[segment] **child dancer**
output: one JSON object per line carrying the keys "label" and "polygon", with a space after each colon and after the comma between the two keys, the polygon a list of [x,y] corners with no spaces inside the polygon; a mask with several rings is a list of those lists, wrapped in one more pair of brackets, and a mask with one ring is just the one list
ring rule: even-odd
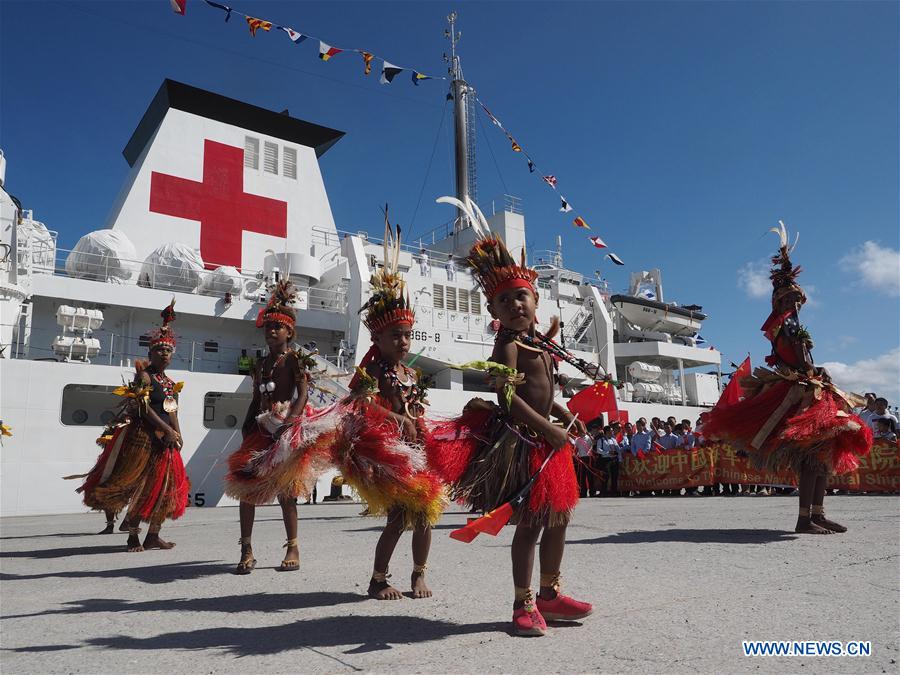
{"label": "child dancer", "polygon": [[370,332],[373,345],[363,359],[350,385],[352,395],[345,401],[340,441],[333,449],[334,461],[344,477],[366,503],[369,516],[387,515],[387,522],[376,546],[373,572],[368,589],[369,597],[382,600],[401,599],[403,594],[387,581],[389,565],[394,550],[404,530],[412,529],[413,566],[411,585],[413,598],[431,597],[432,593],[424,580],[431,540],[431,527],[439,518],[445,504],[443,487],[438,477],[426,470],[422,419],[427,401],[418,373],[401,362],[409,353],[414,315],[399,271],[400,229],[393,235],[385,213],[386,224],[384,265],[371,276],[371,297],[360,311],[365,313],[363,321]]}
{"label": "child dancer", "polygon": [[846,394],[835,387],[825,369],[815,366],[810,352],[813,346],[810,335],[799,322],[799,310],[807,297],[795,280],[802,268],[793,266],[789,256],[792,250],[784,224],[779,221],[781,227],[772,229],[780,238],[779,252],[772,259],[772,313],[761,328],[772,345],[772,353],[765,361],[774,369],[759,368],[741,382],[746,397],[731,406],[716,408],[703,416],[703,433],[706,438],[725,441],[748,453],[755,465],[772,471],[789,465],[799,476],[799,512],[795,529],[797,533],[826,534],[845,532],[847,528],[826,518],[823,505],[828,474],[852,471],[859,465],[858,458],[869,453],[872,443],[871,431],[861,419],[852,413],[852,408],[864,404],[864,399],[854,394]]}
{"label": "child dancer", "polygon": [[273,288],[269,302],[257,316],[257,326],[264,329],[269,354],[257,364],[253,373],[253,397],[242,428],[243,444],[228,458],[229,471],[225,479],[225,493],[240,501],[241,555],[235,574],[250,574],[256,565],[251,543],[256,506],[269,503],[277,497],[281,506],[286,534],[286,554],[278,571],[295,571],[299,569],[298,527],[296,497],[310,495],[318,476],[328,465],[327,449],[318,450],[315,442],[324,434],[332,433],[337,419],[329,416],[331,409],[316,410],[307,405],[309,359],[288,347],[294,336],[295,313],[291,305],[294,294],[290,283],[282,281]]}
{"label": "child dancer", "polygon": [[[171,549],[175,544],[161,539],[159,533],[165,519],[177,519],[184,513],[190,486],[180,454],[183,443],[178,422],[178,394],[183,384],[174,382],[164,373],[174,354],[176,339],[170,325],[176,319],[173,302],[160,313],[164,324],[150,335],[149,364],[138,362],[135,380],[131,385],[120,388],[115,392],[127,398],[127,404],[99,440],[105,448],[78,491],[84,493],[84,504],[93,509],[106,511],[108,522],[115,513],[127,508],[124,520],[128,527],[127,551],[138,552],[148,549]],[[138,536],[140,521],[149,522],[148,533],[142,545]]]}
{"label": "child dancer", "polygon": [[[567,525],[578,498],[578,487],[566,429],[550,421],[550,414],[565,426],[572,426],[573,414],[553,401],[556,363],[549,352],[550,337],[536,331],[535,318],[538,296],[534,283],[538,274],[526,266],[524,251],[518,264],[498,237],[492,235],[481,212],[471,201],[467,206],[451,198],[441,198],[463,208],[480,232],[466,260],[487,298],[490,314],[501,323],[491,360],[513,374],[505,378],[495,377],[499,406],[477,399],[470,401],[460,419],[434,428],[430,452],[433,464],[451,485],[451,496],[480,511],[490,511],[508,501],[540,470],[527,499],[514,516],[516,527],[511,550],[514,589],[513,628],[517,635],[534,636],[545,635],[546,620],[577,620],[592,614],[592,605],[561,595],[561,569]],[[540,589],[536,600],[531,589],[535,547],[540,536]],[[586,434],[583,422],[575,420],[575,433]]]}

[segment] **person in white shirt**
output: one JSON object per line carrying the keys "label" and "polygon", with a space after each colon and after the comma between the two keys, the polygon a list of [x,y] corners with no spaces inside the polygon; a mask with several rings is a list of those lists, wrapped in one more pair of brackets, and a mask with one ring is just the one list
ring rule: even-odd
{"label": "person in white shirt", "polygon": [[454,282],[456,277],[456,269],[455,262],[453,254],[449,254],[446,266],[447,281]]}
{"label": "person in white shirt", "polygon": [[892,424],[891,423],[892,428],[896,429],[898,424],[898,418],[888,411],[888,402],[886,398],[882,397],[875,398],[875,409],[874,414],[870,416],[868,423],[873,430],[875,430],[877,421],[881,419],[886,419],[891,420]]}
{"label": "person in white shirt", "polygon": [[857,414],[865,423],[871,425],[870,421],[872,416],[876,414],[876,399],[877,397],[875,393],[870,392],[865,394],[866,405]]}
{"label": "person in white shirt", "polygon": [[[619,464],[622,458],[622,451],[613,433],[612,426],[603,426],[603,431],[598,437],[596,447],[596,455],[598,459],[597,469],[604,474],[603,484],[599,495],[609,494],[613,496],[619,496],[618,484]],[[609,482],[609,490],[607,493],[607,477]]]}
{"label": "person in white shirt", "polygon": [[421,276],[430,276],[430,272],[429,257],[425,249],[421,247],[419,255],[420,270]]}

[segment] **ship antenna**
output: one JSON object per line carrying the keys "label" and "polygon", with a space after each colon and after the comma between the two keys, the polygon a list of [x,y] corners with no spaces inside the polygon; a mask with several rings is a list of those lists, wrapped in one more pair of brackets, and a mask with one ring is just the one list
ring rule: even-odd
{"label": "ship antenna", "polygon": [[[449,95],[454,102],[455,168],[456,188],[456,198],[464,204],[477,200],[475,154],[475,128],[469,119],[474,117],[474,90],[464,79],[457,46],[462,34],[456,28],[457,15],[455,11],[449,14],[447,18],[449,26],[443,33],[450,43],[450,56],[444,55],[445,61],[449,63],[448,71],[451,82]],[[465,209],[458,208],[454,231],[458,232],[473,223]]]}

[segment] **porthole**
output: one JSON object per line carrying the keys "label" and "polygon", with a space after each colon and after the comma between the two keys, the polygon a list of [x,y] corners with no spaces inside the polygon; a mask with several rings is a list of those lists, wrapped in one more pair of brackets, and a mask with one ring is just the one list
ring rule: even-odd
{"label": "porthole", "polygon": [[76,409],[72,414],[72,420],[74,424],[80,425],[85,423],[88,419],[88,414],[86,410],[82,409]]}

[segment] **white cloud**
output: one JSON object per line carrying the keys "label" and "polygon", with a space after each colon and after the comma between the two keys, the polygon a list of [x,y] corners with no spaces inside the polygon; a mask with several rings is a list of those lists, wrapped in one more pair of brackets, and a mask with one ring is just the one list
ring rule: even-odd
{"label": "white cloud", "polygon": [[745,291],[748,296],[752,298],[761,298],[768,297],[771,293],[772,289],[771,282],[769,278],[769,268],[767,262],[748,262],[743,267],[738,270],[738,287]]}
{"label": "white cloud", "polygon": [[895,296],[900,295],[900,251],[896,250],[873,241],[867,241],[840,259],[840,264],[844,270],[858,275],[862,283],[888,295]]}
{"label": "white cloud", "polygon": [[842,389],[859,393],[874,392],[888,399],[891,405],[897,405],[900,400],[900,346],[879,356],[869,359],[863,359],[851,364],[839,362],[828,362],[821,365],[827,369],[835,383]]}

